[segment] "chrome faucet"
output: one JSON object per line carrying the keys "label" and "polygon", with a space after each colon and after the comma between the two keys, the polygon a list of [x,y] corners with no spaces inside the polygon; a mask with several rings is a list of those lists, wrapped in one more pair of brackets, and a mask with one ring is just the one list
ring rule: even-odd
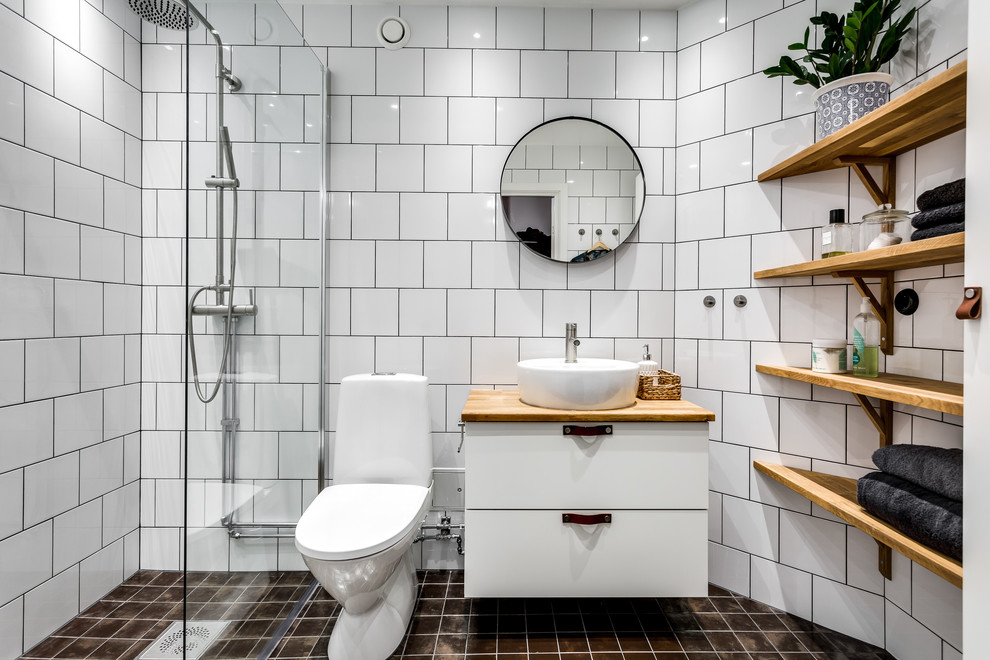
{"label": "chrome faucet", "polygon": [[577,363],[577,347],[581,344],[577,337],[577,324],[572,322],[565,324],[565,363]]}

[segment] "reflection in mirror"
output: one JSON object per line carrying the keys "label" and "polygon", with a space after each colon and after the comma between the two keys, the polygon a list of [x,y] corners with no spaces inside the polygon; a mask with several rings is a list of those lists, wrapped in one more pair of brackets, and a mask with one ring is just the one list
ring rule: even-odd
{"label": "reflection in mirror", "polygon": [[505,218],[513,234],[534,252],[552,260],[566,262],[589,261],[608,254],[628,238],[638,223],[645,199],[644,177],[640,161],[627,141],[609,127],[590,119],[568,117],[547,122],[533,129],[518,142],[508,156],[502,175],[501,196]]}

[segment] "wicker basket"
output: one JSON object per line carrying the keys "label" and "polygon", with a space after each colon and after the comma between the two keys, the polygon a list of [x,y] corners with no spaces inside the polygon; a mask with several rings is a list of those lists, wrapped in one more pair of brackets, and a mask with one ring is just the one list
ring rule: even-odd
{"label": "wicker basket", "polygon": [[681,396],[681,380],[679,375],[660,369],[657,376],[648,376],[640,375],[637,396],[644,400],[679,400]]}

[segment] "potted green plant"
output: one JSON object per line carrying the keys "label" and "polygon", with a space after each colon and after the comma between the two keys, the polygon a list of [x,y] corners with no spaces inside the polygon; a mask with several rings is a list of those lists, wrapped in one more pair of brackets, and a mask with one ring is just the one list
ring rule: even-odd
{"label": "potted green plant", "polygon": [[787,55],[781,57],[778,65],[763,70],[768,77],[793,76],[795,84],[812,86],[818,89],[815,95],[816,119],[816,140],[824,138],[887,102],[893,77],[879,70],[895,56],[903,38],[909,31],[917,10],[913,8],[894,21],[893,16],[900,6],[900,0],[858,0],[846,16],[840,17],[830,12],[824,12],[810,19],[811,24],[822,28],[820,46],[814,49],[810,44],[811,28],[806,29],[803,40],[788,46],[789,50],[806,52],[798,61]]}

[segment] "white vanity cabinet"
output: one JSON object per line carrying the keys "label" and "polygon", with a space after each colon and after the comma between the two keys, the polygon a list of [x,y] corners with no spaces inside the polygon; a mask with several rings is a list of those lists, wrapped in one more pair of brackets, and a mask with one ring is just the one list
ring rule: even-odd
{"label": "white vanity cabinet", "polygon": [[470,597],[539,597],[704,596],[707,592],[708,421],[715,415],[686,401],[639,401],[631,408],[613,411],[578,412],[541,409],[519,403],[517,393],[512,391],[473,391],[464,411],[465,431],[465,596]]}

